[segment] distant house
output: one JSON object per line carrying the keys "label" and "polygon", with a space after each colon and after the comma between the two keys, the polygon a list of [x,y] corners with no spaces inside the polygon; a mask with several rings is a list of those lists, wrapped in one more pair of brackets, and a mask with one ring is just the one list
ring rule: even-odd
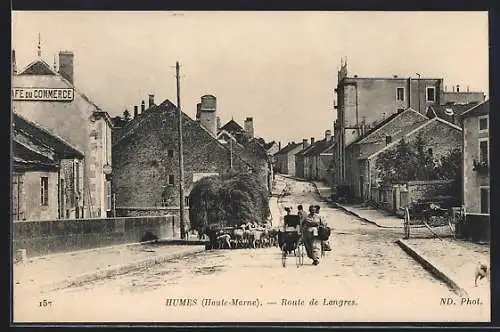
{"label": "distant house", "polygon": [[306,178],[305,167],[306,169],[305,163],[305,159],[304,154],[310,149],[311,149],[315,142],[315,141],[314,137],[311,137],[311,140],[312,144],[309,143],[308,139],[303,138],[302,145],[302,149],[296,153],[295,154],[295,168],[296,176],[300,178],[305,179]]}
{"label": "distant house", "polygon": [[77,198],[83,185],[82,162],[84,156],[82,152],[67,142],[35,124],[14,113],[13,117],[12,144],[12,171],[11,216],[14,221],[25,220],[37,220],[60,219],[72,217],[77,209]]}
{"label": "distant house", "polygon": [[287,174],[292,176],[296,176],[295,161],[295,154],[301,150],[303,146],[302,143],[291,142],[289,143],[279,151],[275,155],[277,162],[277,171],[282,174]]}
{"label": "distant house", "polygon": [[434,159],[438,159],[454,148],[460,148],[462,132],[461,128],[437,117],[435,117],[411,128],[404,134],[392,141],[384,147],[368,155],[362,154],[358,157],[359,173],[358,185],[354,187],[355,196],[365,200],[369,199],[378,200],[374,195],[374,190],[379,186],[378,172],[376,168],[376,162],[380,153],[389,149],[397,147],[396,146],[403,137],[407,143],[413,143],[419,134],[425,139],[428,153],[432,155]]}
{"label": "distant house", "polygon": [[331,182],[330,179],[326,179],[326,174],[331,168],[333,160],[333,155],[332,151],[333,147],[333,142],[332,135],[330,130],[325,130],[325,139],[316,141],[309,150],[305,152],[304,156],[305,162],[305,178],[312,180],[321,180]]}
{"label": "distant house", "polygon": [[354,198],[368,199],[369,179],[363,170],[368,166],[362,164],[368,163],[367,158],[391,144],[429,120],[427,117],[416,111],[410,108],[398,113],[394,113],[376,126],[365,132],[364,135],[353,141],[350,145],[346,147],[346,179]]}
{"label": "distant house", "polygon": [[466,214],[466,221],[470,226],[470,235],[485,238],[489,237],[488,233],[490,220],[490,159],[489,122],[490,104],[488,100],[464,112],[461,117],[462,121],[463,135],[463,202]]}
{"label": "distant house", "polygon": [[[178,133],[178,108],[168,100],[164,100],[161,104],[152,106],[133,119],[122,129],[113,142],[113,156],[115,165],[113,187],[116,193],[116,201],[117,209],[121,214],[132,215],[143,213],[151,214],[166,213],[157,207],[179,207],[179,165],[178,150],[179,146]],[[243,172],[258,172],[237,153],[226,144],[222,144],[215,136],[196,121],[183,113],[184,189],[184,193],[186,201],[194,184],[199,180],[207,176],[219,176],[232,170]]]}

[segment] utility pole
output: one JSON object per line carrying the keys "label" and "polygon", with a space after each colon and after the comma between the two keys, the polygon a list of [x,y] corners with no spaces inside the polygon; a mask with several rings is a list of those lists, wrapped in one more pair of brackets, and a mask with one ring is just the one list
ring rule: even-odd
{"label": "utility pole", "polygon": [[182,114],[180,100],[180,79],[179,75],[180,67],[178,60],[176,63],[176,70],[177,92],[177,97],[178,119],[178,128],[179,150],[179,166],[180,170],[179,175],[180,216],[180,227],[181,239],[185,239],[186,235],[184,213],[184,172],[183,149],[183,142],[182,119]]}
{"label": "utility pole", "polygon": [[420,91],[420,74],[418,73],[415,74],[418,76],[417,86],[418,84],[418,94],[417,92],[418,96],[418,112],[421,113],[421,108],[420,104],[421,100]]}

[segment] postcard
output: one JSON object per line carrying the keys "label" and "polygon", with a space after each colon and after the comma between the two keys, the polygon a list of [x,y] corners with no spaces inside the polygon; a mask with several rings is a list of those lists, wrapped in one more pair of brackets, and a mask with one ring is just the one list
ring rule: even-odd
{"label": "postcard", "polygon": [[11,131],[12,323],[211,323],[459,322],[490,322],[490,193],[488,12],[171,11],[12,11],[12,124]]}

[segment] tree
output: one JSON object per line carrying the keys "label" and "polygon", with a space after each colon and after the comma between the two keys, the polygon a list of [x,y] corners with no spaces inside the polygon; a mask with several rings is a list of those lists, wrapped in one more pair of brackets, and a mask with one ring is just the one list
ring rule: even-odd
{"label": "tree", "polygon": [[457,191],[461,191],[462,177],[462,152],[460,148],[453,148],[441,157],[436,168],[437,177],[440,179],[451,179],[455,180],[456,188]]}
{"label": "tree", "polygon": [[378,171],[379,176],[384,183],[398,183],[410,181],[410,180],[415,178],[417,165],[416,164],[416,156],[411,147],[404,139],[401,139],[395,148],[389,149],[380,153],[375,165]]}
{"label": "tree", "polygon": [[428,150],[425,149],[427,144],[421,134],[419,133],[414,144],[416,154],[417,162],[416,174],[415,179],[418,180],[433,180],[437,178],[436,173],[436,164],[433,157],[432,153]]}

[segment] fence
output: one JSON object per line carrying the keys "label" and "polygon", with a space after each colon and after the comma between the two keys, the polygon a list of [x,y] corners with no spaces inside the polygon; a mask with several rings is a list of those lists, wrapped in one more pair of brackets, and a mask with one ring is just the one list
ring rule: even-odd
{"label": "fence", "polygon": [[13,251],[20,249],[26,249],[29,257],[37,256],[54,253],[96,248],[104,246],[119,244],[139,242],[148,231],[162,239],[180,239],[180,230],[179,219],[172,215],[150,216],[82,219],[66,219],[35,221],[22,221],[13,223]]}
{"label": "fence", "polygon": [[378,187],[374,186],[371,189],[370,196],[370,200],[381,208],[393,213],[397,213],[401,207],[406,207],[410,202],[425,199],[430,199],[441,196],[445,196],[460,197],[460,192],[456,192],[455,184],[453,180],[434,180],[430,181],[410,181],[405,184],[398,184]]}

